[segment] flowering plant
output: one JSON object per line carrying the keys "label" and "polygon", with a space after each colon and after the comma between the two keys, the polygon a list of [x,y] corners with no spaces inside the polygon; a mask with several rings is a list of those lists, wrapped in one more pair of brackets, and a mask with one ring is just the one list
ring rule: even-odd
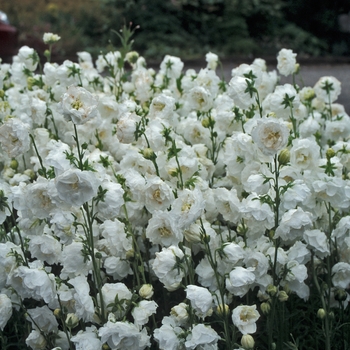
{"label": "flowering plant", "polygon": [[[314,88],[297,86],[296,54],[285,49],[278,55],[280,74],[293,76],[293,84],[278,85],[277,71],[268,71],[262,59],[232,69],[232,78],[228,84],[217,75],[218,57],[211,53],[206,56],[208,65],[198,72],[192,69],[184,70],[184,63],[177,57],[166,56],[157,71],[147,68],[144,58],[130,50],[130,31],[120,35],[128,49],[99,55],[95,65],[87,52],[78,53],[78,63],[67,61],[60,65],[48,61],[39,74],[36,70],[36,54],[29,48],[22,48],[11,64],[0,65],[1,164],[0,201],[0,321],[2,349],[10,348],[12,326],[25,321],[23,336],[27,347],[33,349],[230,349],[275,348],[322,347],[329,350],[336,340],[345,347],[349,342],[349,318],[350,246],[349,117],[341,105],[334,103],[340,92],[340,82],[333,77],[322,77]],[[301,319],[309,325],[308,334],[321,333],[317,340],[302,333]],[[23,349],[23,339],[16,339]]]}

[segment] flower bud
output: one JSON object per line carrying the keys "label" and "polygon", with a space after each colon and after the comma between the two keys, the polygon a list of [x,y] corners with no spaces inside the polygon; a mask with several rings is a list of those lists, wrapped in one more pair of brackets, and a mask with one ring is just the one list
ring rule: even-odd
{"label": "flower bud", "polygon": [[79,319],[77,315],[73,313],[68,313],[65,322],[66,326],[71,329],[76,327],[79,323]]}
{"label": "flower bud", "polygon": [[226,304],[219,304],[216,309],[216,313],[221,316],[226,315],[228,315],[230,312],[229,306]]}
{"label": "flower bud", "polygon": [[284,302],[288,300],[289,297],[288,294],[284,291],[283,290],[278,293],[278,298],[280,302]]}
{"label": "flower bud", "polygon": [[201,123],[204,128],[208,128],[210,126],[211,122],[209,117],[205,118],[204,118]]}
{"label": "flower bud", "polygon": [[321,309],[318,309],[317,313],[317,317],[321,319],[324,319],[326,316],[326,312],[323,308],[319,308]]}
{"label": "flower bud", "polygon": [[329,159],[333,158],[335,155],[335,151],[331,148],[329,148],[326,152],[326,158]]}
{"label": "flower bud", "polygon": [[260,305],[262,313],[265,315],[269,314],[269,313],[271,309],[271,307],[269,303],[267,302],[262,302],[264,303],[260,303],[262,304]]}
{"label": "flower bud", "polygon": [[29,90],[33,90],[32,89],[35,83],[35,78],[31,77],[28,77],[27,80],[27,86]]}
{"label": "flower bud", "polygon": [[287,149],[282,149],[279,154],[278,159],[280,165],[285,165],[289,163],[290,159],[290,151]]}
{"label": "flower bud", "polygon": [[337,301],[341,302],[346,300],[348,295],[346,291],[343,289],[336,289],[334,293],[334,297]]}
{"label": "flower bud", "polygon": [[168,170],[168,174],[173,177],[176,177],[178,173],[178,172],[177,168],[171,168]]}
{"label": "flower bud", "polygon": [[147,158],[148,160],[153,158],[154,156],[154,151],[150,148],[145,148],[142,152],[142,153],[146,160]]}
{"label": "flower bud", "polygon": [[139,295],[143,298],[145,299],[149,299],[153,296],[154,292],[153,287],[151,284],[143,284],[140,289],[139,291]]}
{"label": "flower bud", "polygon": [[3,98],[5,95],[5,93],[3,89],[0,89],[0,98]]}
{"label": "flower bud", "polygon": [[255,344],[254,338],[249,334],[244,334],[241,339],[241,345],[242,345],[244,349],[253,349]]}
{"label": "flower bud", "polygon": [[184,230],[184,236],[187,242],[193,243],[197,243],[201,241],[201,234],[199,225],[198,225],[194,223],[190,225],[190,226],[188,229]]}
{"label": "flower bud", "polygon": [[103,343],[102,350],[111,350],[111,349],[108,344],[104,344]]}
{"label": "flower bud", "polygon": [[125,56],[125,60],[131,64],[135,64],[136,63],[138,58],[139,58],[139,56],[138,52],[134,51],[132,51],[128,52]]}
{"label": "flower bud", "polygon": [[300,64],[298,63],[296,63],[295,66],[294,74],[298,74],[300,70]]}
{"label": "flower bud", "polygon": [[135,254],[133,249],[131,249],[127,251],[126,254],[126,259],[130,259],[134,257]]}
{"label": "flower bud", "polygon": [[57,309],[59,308],[55,309],[53,313],[56,318],[61,318],[62,314],[62,313],[61,309]]}
{"label": "flower bud", "polygon": [[100,252],[96,252],[95,254],[95,258],[98,259],[102,259],[102,254]]}
{"label": "flower bud", "polygon": [[24,172],[24,174],[28,176],[28,178],[29,176],[31,180],[34,180],[36,175],[35,174],[33,170],[31,169],[26,169]]}
{"label": "flower bud", "polygon": [[18,166],[18,161],[16,159],[12,159],[10,163],[10,168],[14,170],[17,170]]}
{"label": "flower bud", "polygon": [[267,286],[266,292],[271,296],[272,296],[276,295],[277,291],[277,287],[273,285],[272,286],[271,284]]}

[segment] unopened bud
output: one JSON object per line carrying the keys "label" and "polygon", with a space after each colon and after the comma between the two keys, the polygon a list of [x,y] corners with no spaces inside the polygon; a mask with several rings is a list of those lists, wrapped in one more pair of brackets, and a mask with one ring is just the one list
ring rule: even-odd
{"label": "unopened bud", "polygon": [[55,309],[53,313],[56,318],[61,318],[62,314],[62,313],[61,309],[57,309],[59,308]]}
{"label": "unopened bud", "polygon": [[27,80],[27,86],[29,90],[33,90],[32,89],[35,83],[35,79],[32,77],[28,77]]}
{"label": "unopened bud", "polygon": [[289,296],[288,295],[285,291],[280,291],[278,294],[278,298],[280,302],[284,302],[288,300]]}
{"label": "unopened bud", "polygon": [[269,313],[271,309],[271,305],[267,302],[264,302],[260,305],[262,313],[265,315],[269,314]]}
{"label": "unopened bud", "polygon": [[5,95],[5,91],[2,89],[0,89],[0,98],[3,98]]}
{"label": "unopened bud", "polygon": [[272,296],[276,295],[277,291],[277,287],[273,285],[272,286],[271,284],[267,286],[266,292],[271,296]]}
{"label": "unopened bud", "polygon": [[146,160],[147,158],[148,160],[153,158],[154,157],[154,153],[153,149],[149,148],[145,148],[142,152],[142,153]]}
{"label": "unopened bud", "polygon": [[139,56],[138,52],[134,51],[133,51],[126,53],[125,59],[126,61],[132,64],[136,63],[138,58],[139,58]]}
{"label": "unopened bud", "polygon": [[68,313],[66,318],[65,323],[68,328],[75,328],[79,323],[79,319],[76,314],[72,313]]}
{"label": "unopened bud", "polygon": [[288,149],[285,149],[281,150],[279,154],[278,159],[280,165],[285,165],[289,163],[290,159],[290,151]]}
{"label": "unopened bud", "polygon": [[199,225],[198,225],[194,223],[190,225],[188,229],[184,230],[184,236],[187,242],[193,243],[197,243],[201,241],[201,233]]}
{"label": "unopened bud", "polygon": [[326,158],[329,159],[333,158],[335,155],[335,151],[331,148],[329,148],[326,152]]}
{"label": "unopened bud", "polygon": [[253,349],[255,344],[254,338],[249,334],[244,334],[241,339],[241,345],[242,345],[244,349]]}
{"label": "unopened bud", "polygon": [[204,128],[208,128],[210,126],[211,122],[209,116],[208,118],[204,118],[201,123]]}
{"label": "unopened bud", "polygon": [[126,259],[130,259],[134,257],[135,253],[134,255],[134,251],[135,250],[131,249],[127,251],[126,254]]}
{"label": "unopened bud", "polygon": [[17,170],[18,166],[18,161],[16,159],[12,159],[10,163],[10,168],[14,170]]}
{"label": "unopened bud", "polygon": [[140,289],[139,291],[139,295],[143,298],[145,299],[149,299],[153,296],[154,292],[153,287],[151,284],[143,284]]}
{"label": "unopened bud", "polygon": [[226,315],[228,315],[230,312],[229,306],[226,304],[219,304],[216,309],[216,313],[221,316]]}
{"label": "unopened bud", "polygon": [[337,301],[341,302],[346,300],[348,296],[348,293],[343,289],[336,289],[334,293],[334,297]]}
{"label": "unopened bud", "polygon": [[317,313],[317,317],[321,319],[324,319],[326,316],[326,312],[323,308],[319,308],[321,309],[318,309]]}
{"label": "unopened bud", "polygon": [[95,258],[98,259],[102,259],[102,254],[100,252],[96,252],[95,254]]}

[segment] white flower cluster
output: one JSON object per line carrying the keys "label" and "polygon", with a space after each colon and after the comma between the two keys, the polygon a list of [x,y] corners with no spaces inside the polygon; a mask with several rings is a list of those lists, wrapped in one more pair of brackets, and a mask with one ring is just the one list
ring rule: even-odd
{"label": "white flower cluster", "polygon": [[[192,69],[184,70],[184,63],[177,57],[166,56],[157,71],[147,68],[144,58],[133,52],[123,57],[119,51],[99,56],[95,64],[87,52],[78,53],[79,62],[45,63],[42,74],[36,72],[35,51],[24,46],[11,64],[0,65],[0,141],[1,147],[0,220],[4,225],[0,235],[0,327],[3,331],[11,321],[12,311],[22,306],[32,330],[25,342],[31,349],[103,349],[145,349],[151,346],[161,349],[219,349],[221,343],[232,349],[240,338],[244,348],[254,346],[253,334],[259,331],[258,319],[268,314],[270,309],[294,296],[305,301],[309,299],[312,277],[331,283],[327,290],[329,298],[350,284],[350,140],[350,119],[342,106],[334,103],[340,92],[340,82],[333,77],[322,77],[314,88],[288,84],[279,85],[276,71],[268,72],[264,60],[256,59],[251,65],[243,64],[234,69],[229,83],[222,81],[216,72],[218,57],[210,52],[206,57],[208,66],[197,72]],[[282,50],[278,57],[278,69],[282,75],[295,74],[296,56],[291,50]],[[60,38],[47,34],[45,40],[52,43]],[[350,297],[346,292],[341,304],[346,308]],[[253,302],[245,306],[246,295]]]}

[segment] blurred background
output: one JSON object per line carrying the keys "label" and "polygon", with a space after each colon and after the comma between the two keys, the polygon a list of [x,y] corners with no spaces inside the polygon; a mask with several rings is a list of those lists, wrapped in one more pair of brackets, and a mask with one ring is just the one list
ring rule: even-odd
{"label": "blurred background", "polygon": [[[116,34],[111,30],[119,30],[123,25],[131,23],[141,27],[135,31],[133,48],[149,60],[160,61],[165,54],[179,56],[185,60],[203,58],[208,51],[218,54],[221,59],[234,56],[251,57],[274,57],[279,50],[284,47],[292,49],[301,57],[350,57],[350,0],[158,0],[0,0],[0,10],[7,14],[9,23],[16,29],[16,46],[28,45],[41,53],[47,48],[42,42],[42,37],[45,32],[53,32],[63,37],[54,47],[54,60],[59,61],[66,58],[75,60],[76,52],[85,50],[90,52],[94,58],[100,53],[119,48],[120,42]],[[8,45],[0,36],[0,50]]]}

